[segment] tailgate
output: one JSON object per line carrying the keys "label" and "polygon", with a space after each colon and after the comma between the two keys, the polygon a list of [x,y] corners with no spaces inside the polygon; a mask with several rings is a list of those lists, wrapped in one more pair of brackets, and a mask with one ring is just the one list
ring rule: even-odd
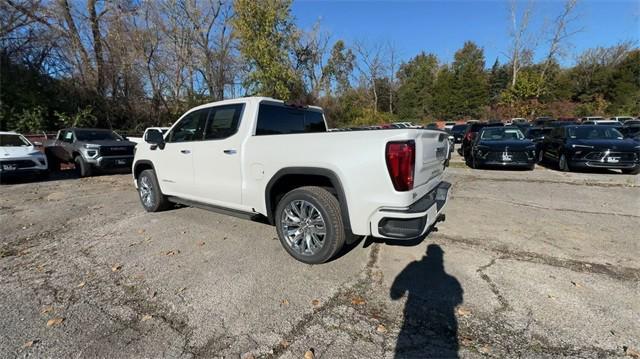
{"label": "tailgate", "polygon": [[[445,166],[444,165],[449,155],[449,147],[448,134],[442,131],[428,130],[420,130],[416,139],[416,161],[414,177],[414,188],[417,188],[428,183],[442,175]],[[435,186],[440,180],[436,180],[431,186]]]}

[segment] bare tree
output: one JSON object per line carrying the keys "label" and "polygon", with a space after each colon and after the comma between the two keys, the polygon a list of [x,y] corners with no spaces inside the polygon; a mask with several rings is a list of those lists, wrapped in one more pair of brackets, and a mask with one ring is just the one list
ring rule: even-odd
{"label": "bare tree", "polygon": [[397,70],[398,56],[399,58],[397,46],[393,42],[389,42],[387,45],[389,82],[389,113],[393,114],[393,109],[394,93],[397,89],[396,72]]}
{"label": "bare tree", "polygon": [[542,69],[540,73],[540,79],[536,91],[536,97],[540,96],[542,91],[546,76],[551,64],[556,57],[565,55],[565,52],[562,51],[562,47],[570,37],[582,31],[582,28],[570,30],[571,25],[579,18],[575,13],[578,0],[566,0],[563,7],[563,11],[558,16],[555,20],[555,27],[549,43],[549,49],[544,61]]}
{"label": "bare tree", "polygon": [[529,24],[529,21],[533,11],[533,1],[528,1],[522,14],[519,19],[518,8],[518,0],[510,0],[510,30],[509,35],[511,39],[511,47],[509,57],[511,64],[511,87],[515,86],[518,74],[523,65],[523,57],[527,52],[527,46],[528,41],[527,36]]}
{"label": "bare tree", "polygon": [[376,87],[376,80],[381,79],[386,69],[383,59],[383,46],[379,43],[369,44],[359,40],[354,43],[353,48],[358,58],[355,62],[355,66],[359,74],[365,81],[372,92],[373,98],[373,103],[372,105],[374,113],[377,113],[378,101],[378,95]]}

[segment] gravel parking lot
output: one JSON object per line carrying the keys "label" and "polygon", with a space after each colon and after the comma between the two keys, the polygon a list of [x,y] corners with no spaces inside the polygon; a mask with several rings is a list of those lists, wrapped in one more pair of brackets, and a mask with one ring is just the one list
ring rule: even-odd
{"label": "gravel parking lot", "polygon": [[447,211],[447,220],[422,241],[387,243],[365,238],[330,263],[310,267],[293,260],[281,247],[273,227],[192,208],[181,208],[151,215],[142,210],[129,175],[109,175],[79,179],[64,173],[49,181],[5,184],[0,187],[0,313],[0,357],[189,357],[300,358],[312,350],[317,358],[492,357],[623,357],[640,355],[640,270],[638,234],[640,219],[640,177],[610,173],[563,173],[540,167],[533,171],[470,170],[457,159],[446,173],[454,192]]}

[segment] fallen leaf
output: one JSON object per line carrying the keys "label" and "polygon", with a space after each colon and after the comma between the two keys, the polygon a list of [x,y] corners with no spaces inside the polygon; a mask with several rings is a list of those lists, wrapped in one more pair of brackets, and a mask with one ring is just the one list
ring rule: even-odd
{"label": "fallen leaf", "polygon": [[290,344],[287,340],[283,339],[279,342],[280,346],[284,349],[288,348],[290,345]]}
{"label": "fallen leaf", "polygon": [[186,288],[184,287],[179,288],[176,292],[177,293],[175,294],[180,293],[186,290]]}
{"label": "fallen leaf", "polygon": [[117,264],[113,265],[111,269],[112,269],[112,272],[116,272],[120,270],[121,270],[122,266],[121,264]]}
{"label": "fallen leaf", "polygon": [[65,319],[60,317],[58,318],[54,318],[47,321],[47,326],[49,327],[58,325],[62,323]]}
{"label": "fallen leaf", "polygon": [[289,301],[287,299],[283,299],[281,302],[281,305],[287,306],[289,305]]}
{"label": "fallen leaf", "polygon": [[636,359],[640,358],[640,352],[636,350],[633,348],[626,346],[622,347],[624,348],[625,355],[630,356],[628,357],[636,358]]}
{"label": "fallen leaf", "polygon": [[77,285],[77,288],[82,288],[84,287],[86,283],[84,281],[80,283]]}
{"label": "fallen leaf", "polygon": [[461,307],[458,307],[456,312],[458,316],[467,316],[471,314],[472,313],[471,309],[465,307],[459,306]]}
{"label": "fallen leaf", "polygon": [[386,327],[382,324],[379,324],[376,329],[377,332],[382,334],[387,332],[387,331]]}
{"label": "fallen leaf", "polygon": [[572,284],[577,288],[581,288],[584,287],[580,284],[576,282],[572,281],[571,280],[571,284]]}
{"label": "fallen leaf", "polygon": [[312,300],[311,304],[315,307],[319,306],[320,304],[320,300],[316,299]]}
{"label": "fallen leaf", "polygon": [[153,318],[153,316],[148,314],[146,314],[142,316],[141,321],[145,321],[149,320]]}
{"label": "fallen leaf", "polygon": [[481,346],[478,350],[480,352],[484,354],[487,354],[491,352],[491,348],[490,346],[485,344],[486,345]]}
{"label": "fallen leaf", "polygon": [[315,359],[315,356],[313,348],[312,348],[307,351],[306,351],[304,355],[304,359]]}
{"label": "fallen leaf", "polygon": [[556,297],[550,294],[548,296],[549,299],[556,299]]}
{"label": "fallen leaf", "polygon": [[354,305],[362,305],[366,304],[366,300],[360,296],[356,296],[352,298],[351,303]]}
{"label": "fallen leaf", "polygon": [[33,346],[35,344],[39,342],[38,340],[30,340],[32,341],[28,341],[23,344],[22,348],[29,348]]}
{"label": "fallen leaf", "polygon": [[145,230],[143,229],[140,229],[136,232],[140,235],[145,233]]}
{"label": "fallen leaf", "polygon": [[45,314],[50,312],[54,310],[54,307],[50,305],[49,306],[45,306],[45,307],[41,309],[41,314]]}
{"label": "fallen leaf", "polygon": [[246,353],[241,356],[241,359],[255,359],[255,357],[252,353],[248,352],[250,353]]}
{"label": "fallen leaf", "polygon": [[166,256],[172,256],[176,254],[178,254],[181,252],[178,250],[170,250],[165,253]]}
{"label": "fallen leaf", "polygon": [[198,246],[204,246],[205,244],[205,242],[204,241],[200,241],[198,244]]}
{"label": "fallen leaf", "polygon": [[473,339],[471,337],[467,336],[462,336],[461,340],[461,344],[464,346],[471,346],[473,343]]}

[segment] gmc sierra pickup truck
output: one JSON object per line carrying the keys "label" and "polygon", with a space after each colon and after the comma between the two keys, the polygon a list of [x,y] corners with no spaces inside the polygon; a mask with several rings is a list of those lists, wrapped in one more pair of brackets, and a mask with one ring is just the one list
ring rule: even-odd
{"label": "gmc sierra pickup truck", "polygon": [[360,236],[372,236],[391,239],[411,239],[423,235],[438,221],[444,219],[443,211],[448,200],[450,184],[441,180],[450,148],[447,134],[440,131],[407,128],[365,131],[328,132],[322,109],[315,107],[292,106],[271,98],[251,97],[205,104],[186,112],[164,135],[157,131],[150,131],[146,142],[138,144],[133,165],[133,178],[145,211],[153,212],[168,208],[172,202],[265,221],[275,226],[283,248],[297,260],[311,264],[326,262],[339,252],[344,243]]}
{"label": "gmc sierra pickup truck", "polygon": [[74,163],[77,174],[81,177],[91,176],[95,170],[119,170],[131,168],[135,146],[136,144],[125,139],[113,131],[105,129],[75,128],[61,129],[55,139],[46,141],[44,145],[45,153],[49,162],[51,170],[59,170],[61,163]]}

